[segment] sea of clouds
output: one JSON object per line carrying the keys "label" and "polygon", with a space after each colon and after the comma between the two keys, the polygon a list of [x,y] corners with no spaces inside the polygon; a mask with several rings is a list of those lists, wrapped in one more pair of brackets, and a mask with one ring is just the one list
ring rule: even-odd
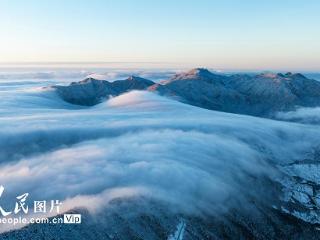
{"label": "sea of clouds", "polygon": [[[194,214],[218,214],[237,203],[245,201],[245,195],[257,195],[257,191],[249,187],[250,179],[262,176],[273,178],[278,174],[274,167],[303,159],[312,149],[317,148],[320,141],[320,128],[316,125],[279,121],[207,110],[184,104],[144,91],[133,91],[111,99],[93,107],[81,107],[69,104],[63,101],[51,90],[40,88],[42,84],[50,84],[45,80],[41,81],[5,78],[1,80],[0,95],[0,183],[6,188],[0,202],[4,208],[14,208],[15,197],[25,192],[29,193],[28,201],[58,199],[63,201],[62,210],[66,211],[78,207],[86,207],[92,214],[106,207],[112,199],[123,197],[144,196],[163,201],[178,211]],[[8,226],[0,225],[0,231],[8,231]],[[281,116],[284,120],[293,113]],[[298,112],[299,116],[303,118],[304,112]]]}

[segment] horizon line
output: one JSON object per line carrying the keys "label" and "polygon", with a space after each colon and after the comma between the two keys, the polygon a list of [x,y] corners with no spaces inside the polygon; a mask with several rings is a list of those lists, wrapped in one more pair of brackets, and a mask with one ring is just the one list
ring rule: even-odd
{"label": "horizon line", "polygon": [[[49,67],[68,68],[69,66],[80,67],[86,67],[85,65],[88,65],[88,67],[105,68],[116,68],[111,66],[100,66],[98,65],[115,64],[139,64],[158,65],[163,64],[174,65],[176,66],[165,66],[157,67],[157,69],[183,69],[204,68],[216,71],[245,72],[293,72],[291,71],[310,73],[319,73],[320,69],[317,70],[313,69],[309,69],[283,68],[252,68],[222,67],[218,67],[210,66],[209,64],[205,65],[198,65],[190,63],[157,61],[158,62],[142,61],[21,61],[17,62],[10,61],[6,62],[0,62],[0,69],[6,67],[11,68],[28,67],[32,68],[41,67]],[[134,67],[139,69],[148,68],[148,66]],[[133,68],[133,66],[125,66],[122,68]],[[96,65],[98,66],[91,66]],[[79,66],[83,65],[85,66]]]}

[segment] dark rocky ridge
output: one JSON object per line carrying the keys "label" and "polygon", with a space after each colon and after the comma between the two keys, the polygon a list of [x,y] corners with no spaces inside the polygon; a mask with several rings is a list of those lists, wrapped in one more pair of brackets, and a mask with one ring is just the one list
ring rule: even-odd
{"label": "dark rocky ridge", "polygon": [[88,78],[79,82],[74,82],[67,86],[53,86],[61,97],[66,101],[73,104],[88,106],[92,106],[97,104],[111,96],[116,96],[128,91],[133,90],[143,90],[155,83],[151,81],[143,78],[132,76],[124,80],[119,80],[112,82],[102,80],[98,80],[93,78]]}
{"label": "dark rocky ridge", "polygon": [[298,106],[309,107],[320,106],[320,82],[307,78],[299,73],[295,74],[289,73],[283,74],[265,73],[252,76],[244,74],[236,74],[230,76],[212,73],[206,69],[198,68],[185,73],[177,74],[172,78],[162,83],[155,83],[149,80],[133,76],[125,80],[120,80],[111,82],[89,78],[79,82],[70,84],[69,86],[54,86],[60,96],[66,101],[75,104],[90,106],[97,104],[111,96],[117,96],[128,91],[135,90],[145,90],[152,91],[164,96],[175,97],[185,103],[208,109],[234,113],[247,114],[257,116],[271,117],[276,111],[289,111],[294,109]]}

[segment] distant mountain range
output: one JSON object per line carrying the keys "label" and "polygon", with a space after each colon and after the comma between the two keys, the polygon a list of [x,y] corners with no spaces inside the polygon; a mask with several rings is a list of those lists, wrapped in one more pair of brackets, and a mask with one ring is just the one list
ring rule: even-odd
{"label": "distant mountain range", "polygon": [[93,106],[113,96],[117,96],[123,93],[133,90],[145,90],[154,92],[177,100],[185,103],[208,109],[221,111],[259,116],[270,117],[275,113],[279,111],[289,111],[294,109],[298,106],[309,107],[320,106],[320,82],[306,77],[299,73],[294,74],[289,72],[285,74],[279,73],[264,73],[256,75],[239,74],[231,75],[225,75],[213,73],[204,68],[197,68],[185,73],[177,74],[170,79],[160,83],[156,83],[150,80],[134,76],[132,76],[125,80],[120,80],[112,82],[90,78],[84,80],[79,82],[74,82],[67,86],[53,86],[61,97],[69,103],[87,106]]}

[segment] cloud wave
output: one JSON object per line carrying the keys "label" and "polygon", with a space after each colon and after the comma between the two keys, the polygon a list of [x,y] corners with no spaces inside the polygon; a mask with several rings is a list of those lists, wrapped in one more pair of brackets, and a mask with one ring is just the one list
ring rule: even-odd
{"label": "cloud wave", "polygon": [[[1,205],[10,206],[15,195],[25,192],[30,192],[30,199],[59,199],[65,201],[64,211],[83,205],[88,208],[94,203],[95,207],[105,207],[104,200],[124,196],[142,195],[164,201],[178,211],[199,214],[203,212],[217,214],[234,206],[238,202],[245,201],[247,195],[258,196],[257,190],[249,187],[253,178],[263,176],[272,178],[278,174],[274,166],[285,164],[303,159],[320,141],[319,127],[206,110],[183,104],[145,91],[133,91],[90,108],[79,108],[63,103],[53,93],[35,89],[32,93],[22,87],[19,94],[1,92],[2,96],[10,96],[10,103],[4,100],[0,105],[2,111],[0,118],[0,142],[1,150],[0,181],[7,189],[6,198],[1,200]],[[110,194],[119,191],[118,194]]]}

